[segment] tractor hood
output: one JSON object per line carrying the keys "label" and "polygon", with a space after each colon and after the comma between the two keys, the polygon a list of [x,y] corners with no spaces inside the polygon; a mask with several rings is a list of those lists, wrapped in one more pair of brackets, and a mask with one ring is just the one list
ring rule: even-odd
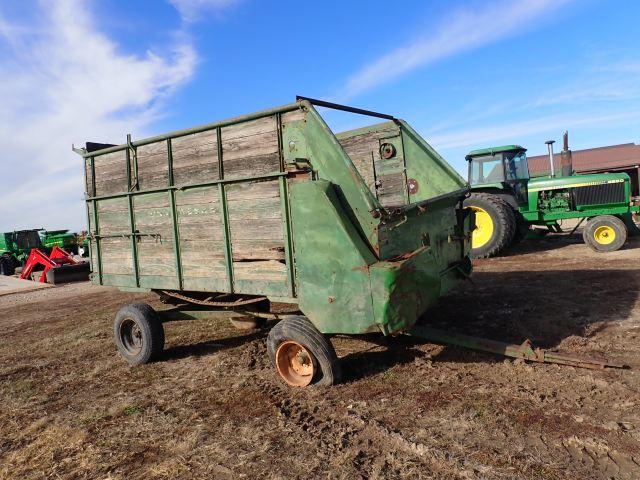
{"label": "tractor hood", "polygon": [[590,174],[576,175],[569,177],[545,178],[530,179],[528,186],[529,192],[569,188],[607,184],[614,183],[623,183],[629,181],[629,176],[625,173],[609,173],[605,174]]}

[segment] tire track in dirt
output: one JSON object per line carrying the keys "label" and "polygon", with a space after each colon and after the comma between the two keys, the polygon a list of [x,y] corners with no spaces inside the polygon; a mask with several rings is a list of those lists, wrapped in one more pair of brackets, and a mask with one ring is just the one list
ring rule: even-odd
{"label": "tire track in dirt", "polygon": [[[451,452],[412,441],[378,421],[365,418],[353,410],[348,410],[345,416],[338,414],[327,406],[316,405],[310,407],[289,397],[288,389],[273,385],[263,378],[257,376],[255,385],[269,400],[278,412],[282,421],[319,440],[318,444],[324,454],[330,458],[340,451],[344,451],[350,447],[357,448],[357,444],[368,444],[371,452],[361,452],[365,458],[376,451],[408,454],[421,463],[432,473],[465,480],[483,478],[513,478],[513,472],[500,472],[494,467],[459,457]],[[354,461],[354,467],[358,468],[361,475],[367,477],[372,473],[364,468],[365,464],[361,455],[356,455],[358,461]]]}

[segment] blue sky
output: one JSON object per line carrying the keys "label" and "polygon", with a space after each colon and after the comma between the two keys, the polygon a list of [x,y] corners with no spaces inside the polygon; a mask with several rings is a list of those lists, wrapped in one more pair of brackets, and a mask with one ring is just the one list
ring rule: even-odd
{"label": "blue sky", "polygon": [[[628,0],[425,1],[387,2],[309,2],[241,0],[93,0],[8,1],[0,3],[0,140],[3,145],[2,167],[4,183],[0,189],[0,231],[29,227],[84,227],[82,171],[78,157],[69,151],[71,143],[81,144],[87,140],[121,143],[129,131],[134,138],[208,122],[293,101],[296,94],[327,99],[394,114],[410,122],[455,168],[465,171],[464,154],[472,148],[519,142],[532,154],[543,153],[545,139],[559,139],[568,128],[572,149],[640,141],[640,2]],[[336,130],[350,128],[363,120],[332,115],[328,120]]]}

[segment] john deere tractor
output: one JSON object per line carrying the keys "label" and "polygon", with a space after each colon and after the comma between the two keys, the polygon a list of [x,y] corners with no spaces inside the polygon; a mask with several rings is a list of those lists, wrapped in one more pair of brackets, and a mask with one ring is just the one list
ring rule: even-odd
{"label": "john deere tractor", "polygon": [[16,268],[25,262],[32,248],[41,248],[42,245],[39,230],[24,230],[4,233],[0,233],[0,275],[10,276],[14,274]]}
{"label": "john deere tractor", "polygon": [[631,205],[629,176],[623,173],[573,175],[566,132],[560,171],[555,171],[552,141],[547,142],[549,151],[550,173],[548,177],[530,179],[525,148],[518,145],[509,145],[471,151],[466,157],[469,162],[469,182],[472,193],[464,204],[475,211],[476,227],[472,235],[472,253],[477,259],[493,256],[525,237],[532,226],[540,226],[545,231],[562,231],[558,222],[567,219],[580,219],[580,224],[586,221],[583,231],[584,242],[596,252],[608,252],[618,250],[625,242],[630,229],[637,230],[630,215],[639,211],[640,207]]}

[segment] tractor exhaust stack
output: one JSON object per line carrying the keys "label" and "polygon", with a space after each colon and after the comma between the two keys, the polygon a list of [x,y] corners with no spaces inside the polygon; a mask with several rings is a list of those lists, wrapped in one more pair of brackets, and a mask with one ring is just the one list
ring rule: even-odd
{"label": "tractor exhaust stack", "polygon": [[553,145],[555,142],[555,140],[549,140],[544,143],[548,146],[549,161],[550,163],[550,177],[553,178],[555,177],[554,154],[553,151]]}
{"label": "tractor exhaust stack", "polygon": [[572,153],[569,148],[568,131],[565,131],[563,135],[563,149],[561,155],[561,169],[563,177],[569,177],[573,174],[572,159]]}

